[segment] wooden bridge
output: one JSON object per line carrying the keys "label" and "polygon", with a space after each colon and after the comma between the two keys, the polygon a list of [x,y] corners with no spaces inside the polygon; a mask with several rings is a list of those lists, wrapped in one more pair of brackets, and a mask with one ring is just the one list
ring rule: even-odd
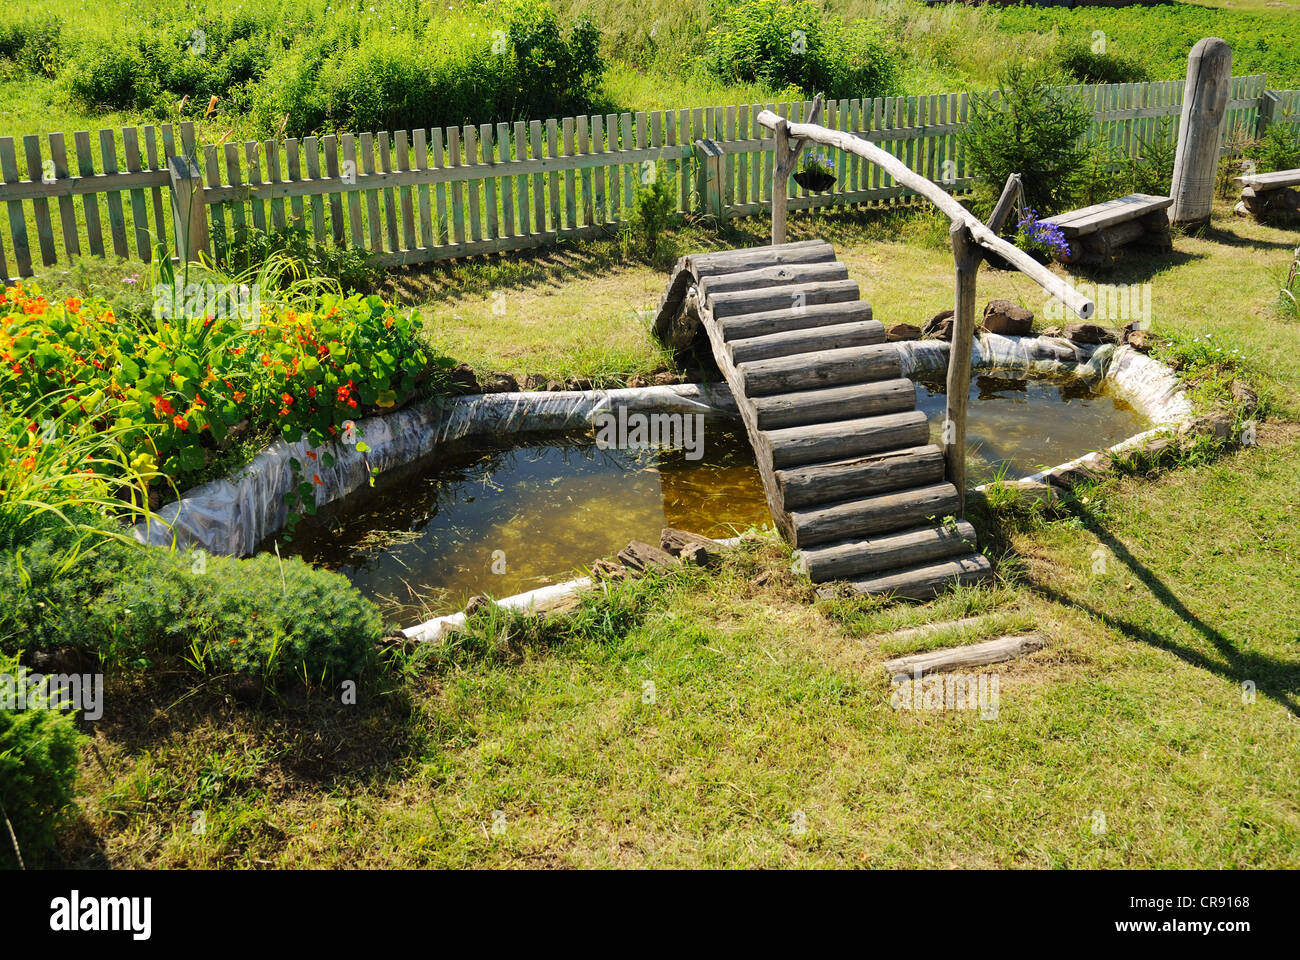
{"label": "wooden bridge", "polygon": [[[1095,306],[1063,280],[996,235],[996,226],[1009,208],[1017,178],[1013,174],[989,224],[982,223],[946,191],[863,138],[810,123],[795,124],[764,110],[757,121],[775,132],[772,246],[683,257],[675,267],[655,320],[656,334],[665,342],[684,348],[702,334],[734,395],[749,435],[776,527],[800,552],[801,561],[813,582],[847,581],[856,592],[926,599],[952,583],[973,583],[991,575],[990,562],[979,552],[975,529],[965,519],[965,429],[980,247],[993,250],[1085,319]],[[787,181],[807,140],[858,155],[881,167],[902,185],[922,195],[950,217],[955,267],[955,309],[941,447],[931,443],[927,417],[915,407],[915,385],[902,376],[900,356],[829,244],[821,240],[785,243]],[[820,96],[813,106],[814,121],[820,112]]]}
{"label": "wooden bridge", "polygon": [[774,520],[785,537],[800,550],[803,564],[813,581],[848,580],[856,592],[925,598],[952,581],[973,582],[991,574],[989,561],[977,552],[975,529],[965,520],[943,522],[961,512],[957,488],[945,478],[944,450],[930,442],[926,414],[916,409],[915,384],[901,376],[899,353],[885,342],[885,331],[827,242],[818,240],[686,257],[677,263],[655,322],[660,338],[682,345],[702,330],[737,402],[749,434]]}

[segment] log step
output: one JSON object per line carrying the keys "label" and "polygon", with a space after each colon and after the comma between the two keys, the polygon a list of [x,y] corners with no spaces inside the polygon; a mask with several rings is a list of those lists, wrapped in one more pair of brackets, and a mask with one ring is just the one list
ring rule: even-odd
{"label": "log step", "polygon": [[845,280],[849,278],[847,267],[835,260],[829,260],[810,263],[783,264],[702,278],[699,284],[702,295],[706,297],[718,294],[744,290],[756,290],[775,286]]}
{"label": "log step", "polygon": [[872,309],[869,303],[859,300],[847,300],[838,302],[806,306],[802,309],[794,308],[731,317],[718,321],[725,341],[751,338],[778,333],[872,320]]}
{"label": "log step", "polygon": [[900,353],[890,343],[865,346],[841,348],[736,365],[742,393],[751,398],[831,386],[894,379],[901,377]]}
{"label": "log step", "polygon": [[771,452],[773,468],[780,469],[855,457],[887,450],[923,446],[929,438],[928,422],[924,411],[914,410],[879,416],[796,427],[766,432],[764,440]]}
{"label": "log step", "polygon": [[863,384],[824,388],[755,398],[752,402],[756,412],[759,430],[771,430],[807,424],[874,416],[914,409],[916,399],[915,384],[906,377]]}
{"label": "log step", "polygon": [[834,250],[828,242],[821,240],[810,240],[738,250],[719,251],[711,253],[690,255],[679,260],[679,265],[692,270],[696,277],[703,279],[707,277],[786,264],[806,263],[836,260]]}
{"label": "log step", "polygon": [[788,309],[798,309],[810,305],[858,300],[860,293],[856,281],[846,279],[813,283],[797,283],[754,290],[745,289],[710,295],[705,302],[716,318],[720,318]]}
{"label": "log step", "polygon": [[860,595],[885,596],[918,600],[927,600],[956,584],[969,585],[993,576],[991,565],[984,555],[972,553],[955,559],[924,565],[849,583],[850,590]]}
{"label": "log step", "polygon": [[951,483],[943,482],[904,491],[877,495],[824,506],[815,506],[789,511],[796,547],[803,548],[906,529],[940,521],[943,517],[955,515],[959,502],[957,490]]}
{"label": "log step", "polygon": [[845,323],[806,330],[784,332],[730,341],[727,346],[735,363],[751,362],[825,350],[885,343],[885,329],[878,320]]}
{"label": "log step", "polygon": [[842,580],[930,564],[974,552],[978,546],[976,532],[969,522],[959,521],[952,526],[928,526],[873,538],[851,540],[836,544],[804,550],[800,555],[800,564],[814,582]]}
{"label": "log step", "polygon": [[921,653],[886,661],[883,665],[890,677],[902,676],[914,678],[934,673],[992,664],[1014,659],[1036,651],[1046,646],[1047,638],[1037,631],[1024,634],[1004,636],[973,644]]}
{"label": "log step", "polygon": [[819,504],[834,503],[940,483],[943,479],[945,470],[943,451],[936,444],[885,451],[865,456],[775,471],[775,477],[786,511]]}

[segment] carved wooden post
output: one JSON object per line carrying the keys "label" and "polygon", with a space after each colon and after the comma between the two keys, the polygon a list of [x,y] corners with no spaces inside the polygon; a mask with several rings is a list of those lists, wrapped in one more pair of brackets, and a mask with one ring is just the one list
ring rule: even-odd
{"label": "carved wooden post", "polygon": [[946,390],[946,410],[942,433],[947,479],[958,489],[958,518],[964,517],[965,495],[966,420],[969,392],[972,347],[975,321],[977,271],[982,258],[981,251],[965,224],[954,223],[950,229],[955,265],[955,303]]}
{"label": "carved wooden post", "polygon": [[1232,53],[1231,47],[1219,37],[1210,37],[1199,40],[1189,55],[1171,191],[1173,202],[1169,215],[1171,223],[1195,224],[1208,222],[1211,214],[1220,148],[1230,94]]}
{"label": "carved wooden post", "polygon": [[169,158],[170,188],[173,213],[173,225],[176,254],[181,265],[194,261],[199,252],[208,249],[208,232],[202,178],[196,161],[192,157],[174,156]]}
{"label": "carved wooden post", "polygon": [[[773,245],[786,243],[788,177],[794,172],[804,142],[798,140],[791,148],[788,132],[788,121],[783,118],[775,127],[775,146],[773,168],[772,211],[772,241]],[[810,114],[805,122],[816,125],[819,121],[822,107],[822,95],[817,93]]]}

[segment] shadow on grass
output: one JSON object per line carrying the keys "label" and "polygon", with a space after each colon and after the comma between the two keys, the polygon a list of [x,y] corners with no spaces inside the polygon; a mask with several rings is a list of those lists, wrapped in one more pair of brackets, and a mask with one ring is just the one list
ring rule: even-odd
{"label": "shadow on grass", "polygon": [[1289,663],[1264,655],[1241,651],[1233,641],[1195,615],[1161,579],[1106,528],[1097,516],[1079,502],[1069,505],[1069,511],[1088,530],[1151,591],[1155,598],[1182,621],[1203,636],[1221,656],[1217,658],[1118,616],[1099,610],[1043,583],[1029,582],[1025,586],[1054,603],[1083,610],[1128,637],[1171,653],[1190,665],[1219,675],[1240,684],[1247,681],[1254,683],[1257,692],[1274,700],[1296,715],[1300,715],[1300,664]]}

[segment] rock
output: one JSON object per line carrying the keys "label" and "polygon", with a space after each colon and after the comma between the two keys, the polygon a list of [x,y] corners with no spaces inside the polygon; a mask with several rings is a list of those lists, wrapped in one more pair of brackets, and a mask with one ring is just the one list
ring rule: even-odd
{"label": "rock", "polygon": [[591,379],[587,378],[574,378],[568,381],[568,389],[574,391],[589,391],[593,389],[593,383]]}
{"label": "rock", "polygon": [[525,377],[522,385],[524,390],[531,391],[536,391],[544,389],[547,379],[537,374],[530,374]]}
{"label": "rock", "polygon": [[594,579],[601,580],[621,580],[626,578],[628,574],[627,568],[611,560],[602,558],[595,561],[591,567],[591,574]]}
{"label": "rock", "polygon": [[1119,339],[1114,332],[1097,324],[1086,322],[1076,322],[1066,326],[1063,333],[1064,337],[1075,343],[1084,344],[1097,344],[1116,343]]}
{"label": "rock", "polygon": [[1062,338],[1063,331],[1061,327],[1057,326],[1053,326],[1045,329],[1041,332],[1040,336],[1050,338]]}
{"label": "rock", "polygon": [[660,545],[667,553],[699,566],[708,566],[721,555],[722,547],[709,538],[696,534],[674,528],[667,527],[662,529]]}
{"label": "rock", "polygon": [[913,324],[903,323],[899,323],[888,328],[886,332],[886,338],[887,342],[895,342],[919,340],[922,334],[921,328]]}
{"label": "rock", "polygon": [[662,371],[652,375],[652,383],[659,386],[666,385],[673,385],[682,382],[681,377],[676,373],[669,371]]}
{"label": "rock", "polygon": [[1197,417],[1185,423],[1179,428],[1178,435],[1180,439],[1186,439],[1199,435],[1211,435],[1220,440],[1225,441],[1231,438],[1232,432],[1232,419],[1224,413],[1215,412]]}
{"label": "rock", "polygon": [[484,393],[507,393],[519,391],[519,385],[514,376],[504,372],[493,372],[480,383]]}
{"label": "rock", "polygon": [[670,568],[678,564],[678,559],[659,547],[641,541],[633,540],[617,554],[617,558],[623,565],[632,570],[639,572],[644,572],[654,568]]}
{"label": "rock", "polygon": [[1151,348],[1150,337],[1148,331],[1141,329],[1136,329],[1125,333],[1124,342],[1137,351],[1146,354]]}
{"label": "rock", "polygon": [[1008,336],[1026,336],[1032,332],[1033,312],[1006,299],[995,299],[988,302],[983,315],[983,329],[990,333]]}
{"label": "rock", "polygon": [[1258,406],[1258,395],[1246,384],[1240,381],[1233,381],[1231,388],[1231,394],[1234,400],[1242,405],[1246,413],[1252,413]]}
{"label": "rock", "polygon": [[464,363],[460,363],[449,373],[448,388],[455,393],[469,394],[481,392],[478,380],[472,367]]}
{"label": "rock", "polygon": [[650,381],[645,376],[635,375],[627,379],[627,387],[632,388],[643,388],[649,385]]}
{"label": "rock", "polygon": [[483,595],[474,595],[467,600],[464,608],[464,612],[467,617],[472,617],[482,612],[492,605],[493,601],[489,598]]}
{"label": "rock", "polygon": [[562,382],[551,379],[546,382],[544,389],[549,392],[561,392],[566,390],[566,385]]}
{"label": "rock", "polygon": [[954,310],[948,309],[937,314],[925,322],[921,329],[922,339],[939,339],[951,341],[952,335]]}

